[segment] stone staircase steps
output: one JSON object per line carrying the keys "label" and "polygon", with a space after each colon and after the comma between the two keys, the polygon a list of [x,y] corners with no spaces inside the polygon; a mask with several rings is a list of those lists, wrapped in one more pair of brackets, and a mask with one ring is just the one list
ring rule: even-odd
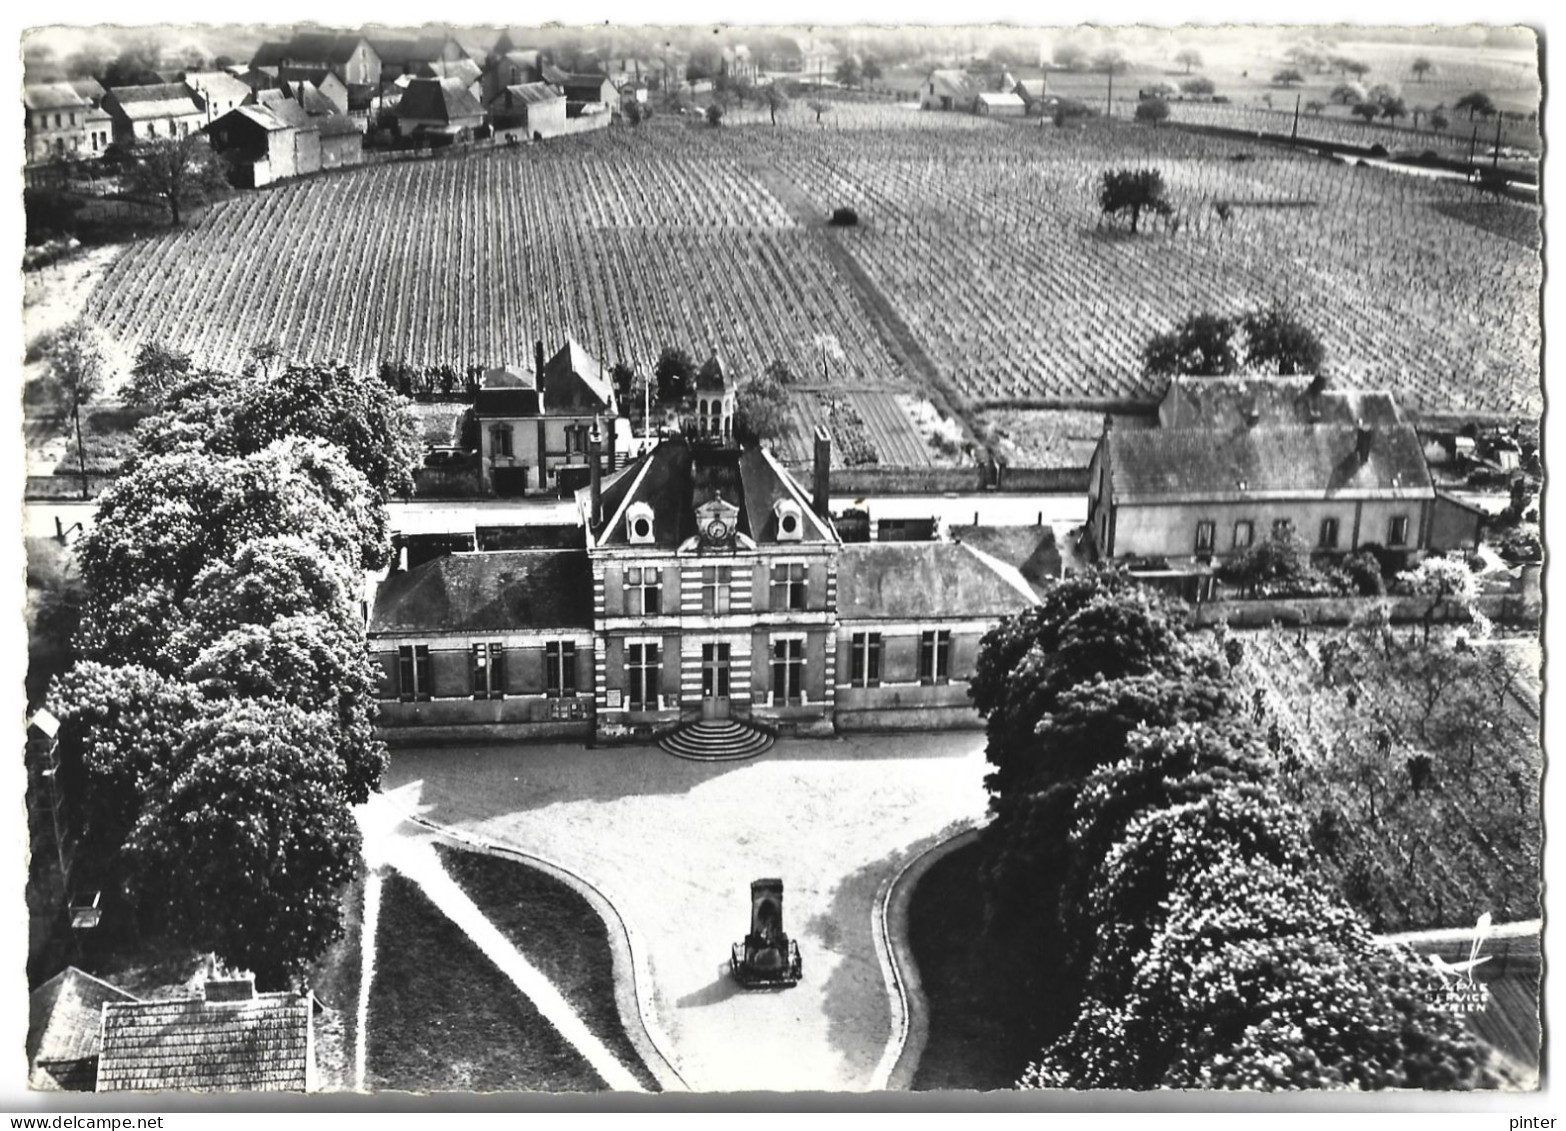
{"label": "stone staircase steps", "polygon": [[774,740],[772,735],[740,721],[731,720],[704,720],[688,724],[663,736],[658,742],[667,753],[692,760],[711,761],[740,760],[757,756],[771,747]]}

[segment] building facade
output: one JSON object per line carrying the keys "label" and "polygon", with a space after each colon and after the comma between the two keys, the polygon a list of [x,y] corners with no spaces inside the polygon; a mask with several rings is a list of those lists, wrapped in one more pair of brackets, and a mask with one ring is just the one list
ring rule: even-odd
{"label": "building facade", "polygon": [[612,475],[605,475],[598,441],[590,438],[589,483],[576,493],[580,543],[568,549],[451,553],[390,574],[375,597],[368,636],[380,674],[381,724],[389,741],[407,743],[573,736],[600,742],[649,740],[701,721],[730,720],[773,733],[826,736],[840,730],[948,728],[979,725],[966,693],[981,638],[1000,617],[1038,602],[1018,571],[966,545],[931,542],[844,546],[827,511],[831,440],[819,432],[808,492],[767,451],[727,443],[733,427],[721,418],[705,435],[667,439]]}
{"label": "building facade", "polygon": [[24,89],[25,132],[28,163],[38,163],[60,158],[94,158],[102,155],[112,141],[112,118],[102,105],[105,92],[93,79],[28,85]]}

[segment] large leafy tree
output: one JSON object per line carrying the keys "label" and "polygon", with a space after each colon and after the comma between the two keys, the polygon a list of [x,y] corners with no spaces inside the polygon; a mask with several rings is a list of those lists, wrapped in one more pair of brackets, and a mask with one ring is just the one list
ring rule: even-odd
{"label": "large leafy tree", "polygon": [[794,433],[795,426],[788,393],[774,365],[758,376],[753,376],[742,382],[736,392],[734,428],[741,442],[757,443],[782,439]]}
{"label": "large leafy tree", "polygon": [[1488,118],[1495,113],[1495,104],[1487,93],[1480,91],[1473,91],[1461,97],[1454,102],[1452,107],[1456,111],[1467,110],[1471,122],[1477,115]]}
{"label": "large leafy tree", "polygon": [[1326,359],[1326,350],[1314,331],[1302,321],[1291,307],[1275,300],[1265,307],[1248,312],[1240,322],[1245,338],[1246,367],[1253,372],[1287,375],[1316,374],[1322,372]]}
{"label": "large leafy tree", "polygon": [[124,398],[129,403],[143,405],[160,405],[170,390],[189,379],[192,368],[191,355],[164,346],[160,343],[149,341],[139,347],[131,371],[131,379],[124,391]]}
{"label": "large leafy tree", "polygon": [[323,718],[281,701],[237,699],[215,705],[185,729],[165,784],[143,813],[126,847],[150,881],[143,895],[175,935],[196,948],[214,950],[228,963],[253,970],[263,987],[283,987],[342,933],[339,891],[350,880],[360,841],[351,813],[343,803],[343,772]]}
{"label": "large leafy tree", "polygon": [[1143,362],[1147,373],[1155,375],[1189,374],[1207,376],[1222,376],[1235,373],[1239,368],[1239,357],[1233,341],[1236,325],[1235,319],[1206,312],[1198,312],[1187,317],[1171,332],[1154,335],[1143,349]]}
{"label": "large leafy tree", "polygon": [[212,150],[204,134],[197,132],[178,139],[159,139],[142,142],[126,155],[125,177],[131,192],[157,199],[169,209],[172,225],[179,227],[183,210],[206,202],[226,188],[226,175],[221,161]]}
{"label": "large leafy tree", "polygon": [[1143,211],[1166,215],[1173,209],[1166,196],[1166,188],[1160,171],[1152,169],[1127,170],[1108,170],[1102,175],[1099,194],[1100,209],[1107,215],[1116,216],[1124,212],[1130,213],[1132,233],[1137,231]]}
{"label": "large leafy tree", "polygon": [[68,324],[50,336],[45,345],[44,352],[50,376],[70,412],[76,441],[83,499],[89,498],[90,494],[81,419],[82,409],[101,394],[106,376],[108,361],[103,341],[95,328],[85,321],[79,319]]}

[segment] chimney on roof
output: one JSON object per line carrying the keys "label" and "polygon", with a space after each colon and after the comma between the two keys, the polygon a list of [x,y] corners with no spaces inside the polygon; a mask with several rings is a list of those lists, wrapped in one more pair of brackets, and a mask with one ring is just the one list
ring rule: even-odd
{"label": "chimney on roof", "polygon": [[601,479],[600,459],[602,443],[600,426],[601,420],[596,418],[589,436],[590,520],[595,529],[602,521]]}
{"label": "chimney on roof", "polygon": [[829,509],[831,438],[824,426],[817,426],[814,439],[814,457],[812,491],[812,506],[817,515],[824,519],[829,518]]}
{"label": "chimney on roof", "polygon": [[1374,427],[1367,424],[1362,417],[1356,423],[1356,454],[1359,462],[1362,466],[1368,461],[1375,432]]}
{"label": "chimney on roof", "polygon": [[255,996],[254,978],[250,974],[241,977],[227,978],[208,977],[203,986],[204,1000],[210,1003],[245,1001],[252,1000]]}
{"label": "chimney on roof", "polygon": [[542,339],[537,339],[534,345],[535,375],[535,388],[542,394],[545,362],[545,354],[544,343]]}

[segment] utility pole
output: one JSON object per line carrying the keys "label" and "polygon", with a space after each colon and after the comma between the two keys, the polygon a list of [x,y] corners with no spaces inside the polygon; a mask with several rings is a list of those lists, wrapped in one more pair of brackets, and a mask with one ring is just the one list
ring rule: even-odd
{"label": "utility pole", "polygon": [[1492,160],[1492,169],[1497,169],[1501,144],[1503,115],[1501,111],[1497,110],[1496,114],[1497,122],[1494,152]]}
{"label": "utility pole", "polygon": [[1301,95],[1297,92],[1291,135],[1291,142],[1297,142]]}
{"label": "utility pole", "polygon": [[1107,69],[1107,77],[1108,83],[1106,97],[1106,118],[1113,116],[1112,115],[1113,67],[1112,63]]}
{"label": "utility pole", "polygon": [[1476,152],[1477,130],[1477,125],[1475,124],[1472,129],[1472,131],[1468,161],[1470,174],[1473,171]]}

